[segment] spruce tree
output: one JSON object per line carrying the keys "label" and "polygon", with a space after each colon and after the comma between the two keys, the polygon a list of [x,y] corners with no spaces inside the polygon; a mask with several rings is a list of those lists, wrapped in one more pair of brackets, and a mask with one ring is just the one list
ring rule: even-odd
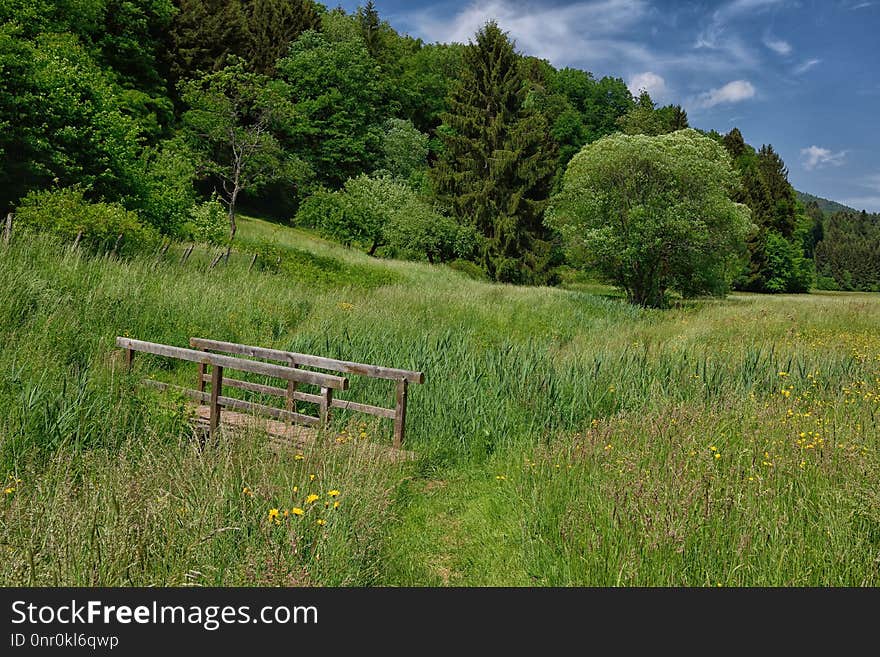
{"label": "spruce tree", "polygon": [[527,89],[513,44],[495,22],[488,22],[465,50],[462,72],[449,97],[449,111],[443,114],[443,124],[439,130],[444,149],[432,173],[438,195],[449,204],[460,222],[472,226],[482,238],[481,264],[492,279],[505,282],[528,283],[551,283],[558,254],[552,235],[542,222],[554,171],[555,154],[544,117],[524,106]]}
{"label": "spruce tree", "polygon": [[310,0],[251,0],[246,3],[247,31],[241,54],[255,72],[273,76],[277,60],[287,55],[290,45],[294,41],[306,30],[319,30],[321,25],[321,16],[314,2]]}
{"label": "spruce tree", "polygon": [[205,73],[216,72],[225,66],[228,55],[241,53],[247,29],[246,15],[240,0],[180,0],[179,9],[172,26],[171,35],[173,54],[171,61],[171,73],[178,80],[196,77],[199,72]]}

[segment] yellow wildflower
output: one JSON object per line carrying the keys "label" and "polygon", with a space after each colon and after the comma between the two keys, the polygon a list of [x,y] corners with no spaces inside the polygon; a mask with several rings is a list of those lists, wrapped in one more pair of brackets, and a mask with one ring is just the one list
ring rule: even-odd
{"label": "yellow wildflower", "polygon": [[306,498],[305,502],[306,504],[310,504],[316,501],[320,498],[320,496],[316,494],[309,494]]}
{"label": "yellow wildflower", "polygon": [[317,525],[321,526],[326,525],[326,520],[324,519],[318,519],[316,522]]}
{"label": "yellow wildflower", "polygon": [[303,509],[298,507],[295,507],[291,509],[291,513],[298,516],[302,516],[304,515],[304,511]]}
{"label": "yellow wildflower", "polygon": [[335,509],[339,508],[340,504],[340,502],[338,501],[334,501],[333,506],[334,510]]}
{"label": "yellow wildflower", "polygon": [[249,496],[253,496],[253,492],[249,487],[245,486],[242,491],[242,494]]}
{"label": "yellow wildflower", "polygon": [[310,474],[309,476],[309,480],[312,481],[314,481],[316,477],[316,475],[314,474]]}
{"label": "yellow wildflower", "polygon": [[299,453],[294,456],[295,460],[303,460],[304,456],[302,456],[304,455]]}
{"label": "yellow wildflower", "polygon": [[279,516],[279,509],[275,508],[269,510],[269,520],[272,521],[277,521],[277,520]]}
{"label": "yellow wildflower", "polygon": [[328,491],[328,495],[331,497],[336,497],[340,495],[340,491],[335,489]]}

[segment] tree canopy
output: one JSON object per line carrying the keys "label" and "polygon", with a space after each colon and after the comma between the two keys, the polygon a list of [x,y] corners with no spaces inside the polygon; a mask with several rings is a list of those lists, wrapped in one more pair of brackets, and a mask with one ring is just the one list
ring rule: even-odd
{"label": "tree canopy", "polygon": [[554,197],[547,222],[565,236],[573,261],[594,268],[625,291],[631,302],[658,308],[666,303],[668,291],[674,290],[685,296],[708,293],[719,295],[725,293],[736,274],[750,226],[748,209],[729,198],[740,182],[725,151],[718,143],[689,129],[658,136],[616,134],[586,146],[568,163],[561,192]]}

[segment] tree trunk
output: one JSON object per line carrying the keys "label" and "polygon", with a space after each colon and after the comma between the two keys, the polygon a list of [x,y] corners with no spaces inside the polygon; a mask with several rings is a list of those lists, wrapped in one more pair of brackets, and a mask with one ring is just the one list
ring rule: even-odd
{"label": "tree trunk", "polygon": [[230,197],[228,219],[229,217],[230,233],[229,242],[224,257],[224,261],[228,263],[228,259],[231,252],[232,243],[236,234],[237,228],[235,213],[235,206],[239,189],[238,185],[236,181],[233,191]]}
{"label": "tree trunk", "polygon": [[368,255],[373,257],[377,249],[380,245],[379,241],[374,241],[368,251]]}

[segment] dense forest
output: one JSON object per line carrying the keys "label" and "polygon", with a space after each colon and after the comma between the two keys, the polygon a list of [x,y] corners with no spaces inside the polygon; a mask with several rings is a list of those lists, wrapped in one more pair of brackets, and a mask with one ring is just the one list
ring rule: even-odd
{"label": "dense forest", "polygon": [[[572,158],[586,146],[612,134],[660,136],[690,127],[686,113],[679,105],[658,106],[645,91],[634,97],[621,78],[595,76],[522,54],[501,27],[489,22],[467,44],[428,44],[395,31],[369,2],[352,14],[307,0],[7,0],[0,9],[0,204],[23,222],[102,249],[124,236],[125,249],[153,248],[166,239],[207,241],[233,248],[237,214],[242,208],[307,228],[373,255],[442,262],[491,280],[525,284],[556,284],[571,255],[544,216]],[[789,182],[785,163],[770,144],[754,149],[735,128],[729,134],[702,133],[723,146],[739,175],[732,199],[750,208],[752,225],[734,287],[759,292],[803,292],[815,287],[880,290],[880,222],[877,217],[842,212],[828,218],[815,201],[802,202]]]}

